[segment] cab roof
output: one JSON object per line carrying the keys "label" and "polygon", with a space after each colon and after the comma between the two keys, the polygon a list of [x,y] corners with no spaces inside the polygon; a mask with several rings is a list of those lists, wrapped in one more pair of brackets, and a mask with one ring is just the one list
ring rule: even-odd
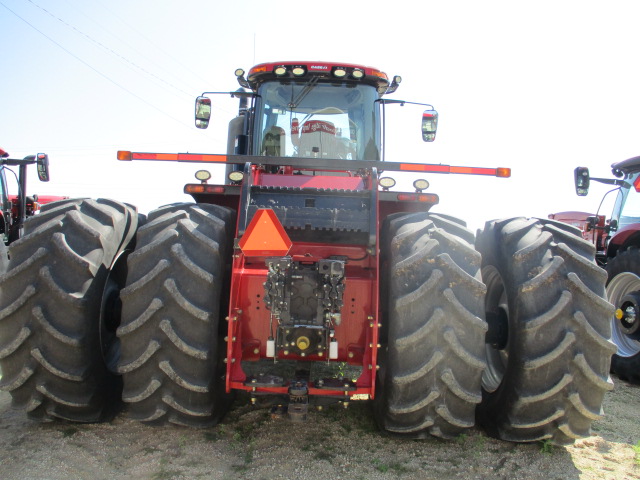
{"label": "cab roof", "polygon": [[612,164],[612,170],[614,175],[618,177],[622,177],[624,175],[639,172],[640,170],[640,156],[636,156],[623,161]]}

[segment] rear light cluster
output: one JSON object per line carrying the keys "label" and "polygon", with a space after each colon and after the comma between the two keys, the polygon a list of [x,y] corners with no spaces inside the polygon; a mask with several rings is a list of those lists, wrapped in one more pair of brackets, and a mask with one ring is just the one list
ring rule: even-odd
{"label": "rear light cluster", "polygon": [[184,189],[184,193],[191,194],[221,194],[225,193],[225,187],[220,185],[198,184],[187,184]]}
{"label": "rear light cluster", "polygon": [[425,202],[423,203],[437,204],[439,201],[439,197],[434,194],[412,193],[399,193],[397,196],[398,201]]}

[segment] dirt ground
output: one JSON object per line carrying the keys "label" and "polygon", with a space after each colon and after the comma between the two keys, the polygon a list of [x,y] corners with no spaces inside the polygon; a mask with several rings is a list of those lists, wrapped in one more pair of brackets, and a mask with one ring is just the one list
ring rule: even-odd
{"label": "dirt ground", "polygon": [[150,427],[130,420],[122,413],[109,423],[86,425],[57,422],[40,424],[28,420],[22,412],[11,410],[9,394],[0,392],[0,478],[4,480],[19,479],[236,479],[404,479],[439,480],[452,479],[567,480],[640,479],[640,389],[615,379],[615,389],[606,395],[605,417],[595,422],[593,435],[568,448],[554,447],[540,443],[523,445],[494,440],[477,429],[449,443],[435,439],[412,441],[385,436],[376,431],[367,403],[354,403],[346,410],[336,407],[310,413],[307,423],[292,423],[285,419],[272,418],[269,410],[250,406],[240,397],[230,413],[216,428],[198,430],[176,427]]}

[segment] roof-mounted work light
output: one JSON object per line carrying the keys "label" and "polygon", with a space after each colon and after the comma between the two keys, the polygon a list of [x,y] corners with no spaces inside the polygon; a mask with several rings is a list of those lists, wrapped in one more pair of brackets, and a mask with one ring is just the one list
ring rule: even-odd
{"label": "roof-mounted work light", "polygon": [[333,70],[333,75],[338,78],[342,78],[346,76],[347,74],[347,72],[345,68],[341,67],[335,67]]}
{"label": "roof-mounted work light", "polygon": [[305,75],[306,72],[306,68],[303,66],[294,66],[292,69],[292,71],[293,75],[298,77],[301,76]]}
{"label": "roof-mounted work light", "polygon": [[238,82],[242,88],[250,88],[250,86],[248,82],[244,76],[245,72],[243,68],[237,68],[234,73],[237,78]]}
{"label": "roof-mounted work light", "polygon": [[387,94],[394,93],[397,89],[402,81],[402,77],[398,75],[396,75],[395,77],[394,75],[392,82],[387,89],[385,93]]}

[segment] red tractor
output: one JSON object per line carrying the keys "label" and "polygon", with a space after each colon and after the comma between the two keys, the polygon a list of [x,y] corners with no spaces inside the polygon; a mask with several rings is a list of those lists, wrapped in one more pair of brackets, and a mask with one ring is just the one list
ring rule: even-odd
{"label": "red tractor", "polygon": [[[9,153],[0,148],[0,272],[6,267],[7,257],[6,245],[18,239],[21,235],[25,220],[37,212],[42,204],[68,197],[50,197],[26,196],[27,170],[28,165],[36,165],[39,179],[44,182],[49,181],[48,156],[44,154],[31,155],[21,159],[15,159],[9,158]],[[9,195],[8,190],[7,171],[15,175],[18,186],[18,191],[16,195]],[[9,168],[17,166],[19,171],[17,175]]]}
{"label": "red tractor", "polygon": [[[269,403],[295,420],[305,419],[310,409],[371,399],[376,420],[382,430],[411,438],[455,437],[479,421],[491,435],[513,441],[549,440],[562,445],[589,434],[591,423],[600,416],[604,393],[613,386],[608,375],[612,351],[608,319],[614,309],[605,299],[605,273],[594,263],[594,248],[575,227],[549,220],[517,218],[489,221],[477,239],[461,219],[429,211],[439,201],[424,178],[415,179],[413,190],[393,190],[398,173],[510,176],[509,169],[409,163],[384,157],[384,122],[389,109],[412,103],[388,98],[402,81],[373,68],[342,63],[275,62],[235,71],[241,90],[224,94],[239,99],[239,115],[230,122],[227,154],[118,152],[118,159],[188,162],[227,166],[227,181],[209,184],[211,173],[202,169],[195,174],[199,182],[183,187],[195,202],[165,205],[142,219],[131,205],[103,199],[59,202],[26,223],[29,236],[13,246],[8,274],[0,278],[2,386],[11,392],[14,405],[39,418],[57,417],[77,421],[99,421],[120,396],[132,418],[151,424],[213,425],[224,413],[234,392],[243,392],[256,404]],[[423,141],[435,140],[438,115],[431,105],[425,105],[420,124]],[[196,127],[208,127],[214,93],[206,93],[196,99]]]}
{"label": "red tractor", "polygon": [[640,216],[640,157],[635,157],[612,165],[612,171],[615,178],[591,178],[587,167],[577,167],[575,173],[576,193],[580,196],[587,195],[591,181],[613,185],[617,195],[612,215],[606,223],[605,216],[582,214],[584,236],[595,244],[597,262],[606,269],[608,276],[606,288],[609,301],[616,307],[615,314],[611,317],[612,339],[618,349],[612,359],[611,369],[622,379],[640,385]]}

